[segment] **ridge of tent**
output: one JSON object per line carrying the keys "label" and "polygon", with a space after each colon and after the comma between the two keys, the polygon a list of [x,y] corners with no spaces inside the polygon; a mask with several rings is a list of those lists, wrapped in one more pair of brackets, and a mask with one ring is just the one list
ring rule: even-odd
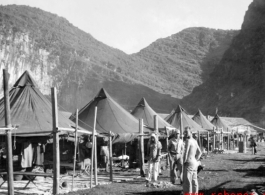
{"label": "ridge of tent", "polygon": [[14,87],[22,87],[27,86],[38,87],[36,83],[27,70],[19,77],[19,78],[13,86]]}

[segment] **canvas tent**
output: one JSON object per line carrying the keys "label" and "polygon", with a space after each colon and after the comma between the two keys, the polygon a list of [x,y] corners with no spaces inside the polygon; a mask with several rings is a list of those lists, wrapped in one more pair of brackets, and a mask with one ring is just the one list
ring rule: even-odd
{"label": "canvas tent", "polygon": [[[92,131],[93,127],[95,107],[97,106],[97,112],[96,129],[97,133],[109,135],[110,130],[114,134],[114,138],[113,143],[122,142],[126,143],[136,138],[139,134],[139,121],[127,111],[116,102],[113,99],[106,91],[103,87],[92,101],[91,101],[80,110],[78,115],[79,119],[79,125],[87,130]],[[69,118],[74,121],[75,119],[75,113]],[[151,131],[145,129],[143,130],[149,132]]]}
{"label": "canvas tent", "polygon": [[217,113],[211,121],[212,124],[217,128],[221,128],[224,129],[222,130],[226,132],[230,132],[233,130],[228,126],[227,122],[220,117],[219,116]]}
{"label": "canvas tent", "polygon": [[[52,121],[52,106],[50,101],[41,93],[37,87],[36,83],[30,75],[28,71],[25,71],[22,75],[17,81],[9,92],[10,102],[11,124],[18,127],[16,130],[13,130],[13,135],[26,137],[33,136],[47,136],[52,134],[53,126]],[[70,128],[75,125],[75,124],[59,112],[58,113],[58,117],[59,127]],[[5,126],[5,114],[4,97],[0,101],[0,126],[3,127]],[[1,134],[6,132],[0,131]]]}
{"label": "canvas tent", "polygon": [[167,118],[167,122],[173,126],[174,127],[178,129],[181,129],[181,127],[183,131],[186,126],[190,126],[192,131],[193,132],[197,132],[199,131],[201,133],[207,133],[207,131],[205,130],[198,124],[194,121],[188,116],[186,111],[179,105]]}
{"label": "canvas tent", "polygon": [[131,113],[135,118],[139,119],[143,119],[144,123],[144,124],[153,129],[154,129],[154,115],[157,115],[158,125],[158,129],[164,129],[167,127],[172,128],[172,126],[168,123],[159,115],[151,108],[145,99],[146,98],[142,98],[138,104]]}
{"label": "canvas tent", "polygon": [[198,110],[198,112],[191,118],[204,129],[209,130],[214,130],[215,128],[215,126],[204,116],[200,110]]}

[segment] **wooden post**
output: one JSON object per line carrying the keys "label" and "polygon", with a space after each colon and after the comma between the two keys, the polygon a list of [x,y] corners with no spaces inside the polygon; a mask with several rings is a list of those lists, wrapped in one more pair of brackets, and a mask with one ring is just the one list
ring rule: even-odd
{"label": "wooden post", "polygon": [[58,116],[57,97],[57,92],[55,87],[53,88],[51,88],[52,113],[53,123],[53,174],[53,194],[59,194],[60,176],[60,162],[59,143],[58,124]]}
{"label": "wooden post", "polygon": [[97,168],[97,136],[95,135],[96,133],[96,128],[97,112],[97,107],[95,107],[95,110],[94,123],[93,129],[94,133],[94,173],[95,181],[95,185],[98,185]]}
{"label": "wooden post", "polygon": [[198,130],[197,134],[198,138],[197,139],[199,147],[201,148],[201,141],[200,136],[200,132]]}
{"label": "wooden post", "polygon": [[214,128],[213,130],[213,151],[214,151],[216,147],[215,146],[215,133],[216,135]]}
{"label": "wooden post", "polygon": [[227,150],[230,150],[230,135],[231,134],[227,133]]}
{"label": "wooden post", "polygon": [[112,160],[112,140],[111,131],[109,131],[109,156],[110,170],[110,179],[111,183],[113,180],[113,176],[112,163],[113,163]]}
{"label": "wooden post", "polygon": [[140,169],[140,174],[143,178],[145,176],[144,163],[144,144],[143,129],[143,119],[139,119],[139,127],[140,139],[140,143],[139,141],[140,145],[139,144],[140,148],[139,153]]}
{"label": "wooden post", "polygon": [[[6,130],[6,135],[7,141],[6,145],[7,149],[7,170],[8,190],[8,194],[10,195],[14,195],[13,173],[13,164],[12,145],[12,133],[10,129]],[[3,69],[3,79],[4,97],[5,115],[5,122],[6,128],[11,128],[11,121],[10,110],[9,93],[9,89],[8,84],[9,76],[5,69]]]}
{"label": "wooden post", "polygon": [[78,108],[76,111],[76,120],[75,135],[75,141],[74,156],[74,166],[73,170],[72,183],[72,190],[73,192],[74,180],[75,174],[76,162],[76,158],[77,144],[77,136],[78,122]]}
{"label": "wooden post", "polygon": [[[169,150],[168,152],[168,146],[169,140],[168,139],[169,135],[168,137],[168,131],[166,127],[165,126],[166,136],[166,148],[167,154],[168,154]],[[166,163],[166,167],[168,170],[169,164],[169,156],[167,155]]]}
{"label": "wooden post", "polygon": [[207,154],[209,154],[209,131],[207,131]]}
{"label": "wooden post", "polygon": [[93,170],[95,151],[95,135],[96,121],[97,111],[97,107],[95,107],[94,122],[92,136],[92,144],[91,159],[91,164],[90,179],[90,188],[92,188],[93,178]]}
{"label": "wooden post", "polygon": [[154,115],[154,129],[157,136],[158,136],[158,122],[157,115]]}
{"label": "wooden post", "polygon": [[221,130],[220,140],[221,142],[221,150],[223,150],[224,149],[223,144],[224,140],[223,139],[223,127]]}
{"label": "wooden post", "polygon": [[94,168],[95,172],[94,171],[95,177],[95,185],[98,185],[97,168],[97,136],[95,136],[95,141],[94,139],[95,145],[95,164]]}
{"label": "wooden post", "polygon": [[183,127],[182,116],[182,112],[180,112],[180,138],[183,139]]}

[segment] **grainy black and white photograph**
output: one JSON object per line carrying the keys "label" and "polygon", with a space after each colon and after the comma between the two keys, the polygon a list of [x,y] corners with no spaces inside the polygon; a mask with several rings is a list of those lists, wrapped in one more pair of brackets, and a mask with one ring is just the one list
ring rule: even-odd
{"label": "grainy black and white photograph", "polygon": [[0,195],[180,195],[265,195],[265,0],[6,0],[0,0]]}

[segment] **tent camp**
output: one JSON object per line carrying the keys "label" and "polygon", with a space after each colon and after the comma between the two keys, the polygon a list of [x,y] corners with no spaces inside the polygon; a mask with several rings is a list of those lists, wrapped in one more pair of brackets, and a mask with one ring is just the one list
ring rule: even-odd
{"label": "tent camp", "polygon": [[142,98],[136,107],[135,107],[131,113],[134,116],[138,119],[143,119],[144,123],[144,124],[153,129],[154,129],[154,115],[157,115],[158,127],[158,129],[164,129],[167,127],[172,128],[172,126],[168,123],[159,115],[151,108],[145,99],[146,98]]}
{"label": "tent camp", "polygon": [[231,132],[232,130],[228,125],[226,121],[221,118],[217,113],[211,121],[212,124],[217,128],[222,128],[223,130],[223,131],[227,132]]}
{"label": "tent camp", "polygon": [[167,122],[173,126],[174,127],[178,129],[184,129],[186,126],[190,126],[192,131],[194,132],[207,133],[207,131],[205,130],[198,124],[194,121],[188,116],[186,111],[179,105],[167,118]]}
{"label": "tent camp", "polygon": [[[122,142],[126,143],[136,138],[139,134],[139,121],[116,102],[113,99],[106,91],[103,87],[92,101],[91,101],[80,110],[78,116],[80,121],[79,124],[82,127],[92,132],[93,127],[95,107],[97,107],[97,112],[96,129],[97,133],[104,134],[108,135],[110,131],[114,134],[114,138],[113,143]],[[75,120],[75,113],[69,118],[73,121]],[[150,130],[144,128],[144,132],[150,132]]]}
{"label": "tent camp", "polygon": [[[17,129],[13,131],[13,135],[26,137],[33,136],[44,136],[51,135],[53,129],[52,118],[52,106],[50,101],[41,93],[37,87],[36,83],[30,75],[28,71],[25,71],[22,75],[17,81],[9,92],[10,102],[11,125],[17,126]],[[59,112],[58,113],[58,117],[59,127],[70,128],[75,125],[75,124],[66,117]],[[0,101],[0,126],[3,127],[5,126],[5,114],[4,97]],[[1,134],[6,132],[0,131]]]}
{"label": "tent camp", "polygon": [[199,109],[198,112],[191,118],[204,129],[209,130],[213,130],[215,127],[202,113]]}

